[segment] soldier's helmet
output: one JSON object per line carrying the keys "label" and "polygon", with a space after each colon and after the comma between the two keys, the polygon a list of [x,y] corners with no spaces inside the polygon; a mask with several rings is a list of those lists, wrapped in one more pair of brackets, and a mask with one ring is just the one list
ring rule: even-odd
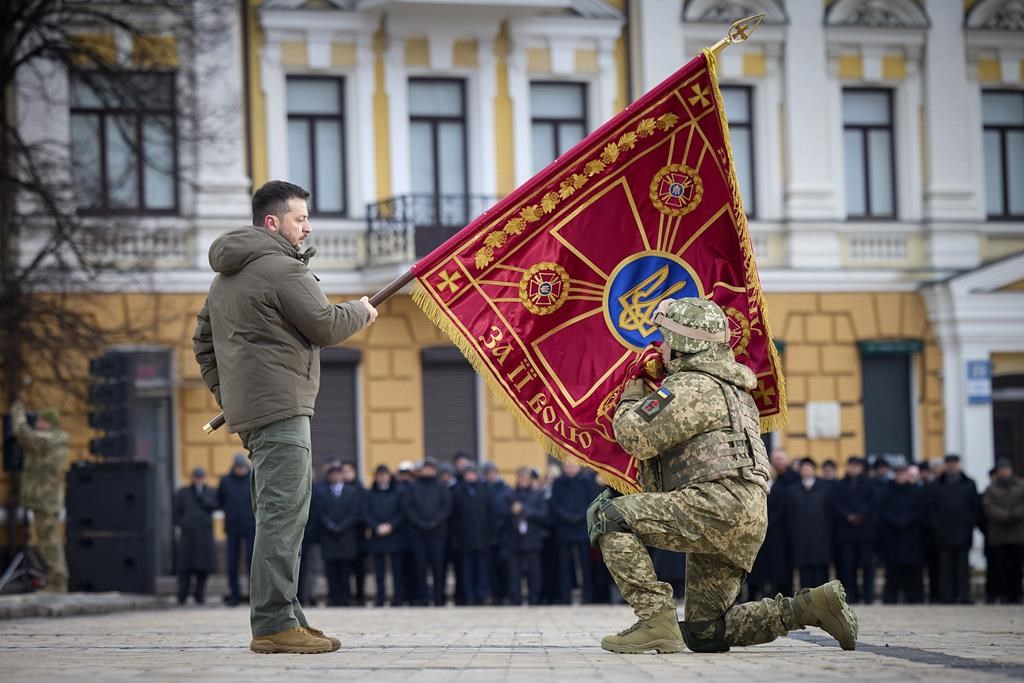
{"label": "soldier's helmet", "polygon": [[729,338],[728,321],[721,308],[715,303],[709,300],[698,298],[686,298],[682,299],[666,299],[661,301],[652,320],[659,328],[665,341],[671,348],[686,354],[698,353],[709,349],[715,344],[728,344]]}

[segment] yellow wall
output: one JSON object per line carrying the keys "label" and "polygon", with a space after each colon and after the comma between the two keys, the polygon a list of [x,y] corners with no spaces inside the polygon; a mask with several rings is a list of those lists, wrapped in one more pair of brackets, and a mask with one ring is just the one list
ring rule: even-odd
{"label": "yellow wall", "polygon": [[[882,340],[920,340],[924,351],[915,359],[917,386],[920,402],[917,406],[918,430],[914,436],[915,444],[921,444],[921,456],[932,457],[943,454],[943,415],[940,378],[941,354],[926,318],[924,303],[919,295],[898,293],[855,293],[815,294],[770,294],[767,299],[770,324],[777,338],[785,343],[783,358],[790,409],[790,425],[783,433],[783,442],[791,456],[800,457],[807,455],[819,461],[829,458],[845,461],[850,455],[864,455],[863,407],[861,397],[860,353],[856,342]],[[838,401],[841,406],[841,439],[806,439],[806,405],[807,401]]]}

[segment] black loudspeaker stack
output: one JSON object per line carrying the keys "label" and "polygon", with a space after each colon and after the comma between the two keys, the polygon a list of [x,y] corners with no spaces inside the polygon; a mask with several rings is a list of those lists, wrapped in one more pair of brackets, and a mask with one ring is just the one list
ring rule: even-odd
{"label": "black loudspeaker stack", "polygon": [[156,537],[154,531],[155,505],[155,480],[152,464],[143,462],[80,463],[70,469],[67,476],[67,560],[69,572],[69,591],[115,591],[155,594]]}

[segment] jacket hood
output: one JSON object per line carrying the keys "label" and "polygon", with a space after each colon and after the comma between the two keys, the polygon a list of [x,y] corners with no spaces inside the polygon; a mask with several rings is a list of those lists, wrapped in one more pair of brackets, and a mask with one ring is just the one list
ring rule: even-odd
{"label": "jacket hood", "polygon": [[730,348],[724,344],[714,344],[705,351],[670,360],[665,367],[670,374],[684,371],[701,372],[714,376],[747,391],[753,390],[757,385],[756,376],[752,370],[736,361]]}
{"label": "jacket hood", "polygon": [[279,233],[273,233],[262,227],[246,226],[229,231],[219,236],[212,244],[209,251],[209,263],[215,272],[226,275],[236,274],[253,261],[264,256],[279,253],[295,258],[301,258],[299,252],[285,239]]}

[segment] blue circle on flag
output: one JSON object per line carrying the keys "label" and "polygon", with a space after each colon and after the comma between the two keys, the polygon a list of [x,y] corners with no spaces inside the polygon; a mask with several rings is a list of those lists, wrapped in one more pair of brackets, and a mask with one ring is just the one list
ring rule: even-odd
{"label": "blue circle on flag", "polygon": [[605,313],[606,323],[615,335],[624,345],[642,349],[654,341],[659,341],[663,338],[651,319],[659,303],[667,298],[703,297],[701,284],[690,266],[673,254],[644,252],[626,259],[617,266],[609,279],[605,293]]}

